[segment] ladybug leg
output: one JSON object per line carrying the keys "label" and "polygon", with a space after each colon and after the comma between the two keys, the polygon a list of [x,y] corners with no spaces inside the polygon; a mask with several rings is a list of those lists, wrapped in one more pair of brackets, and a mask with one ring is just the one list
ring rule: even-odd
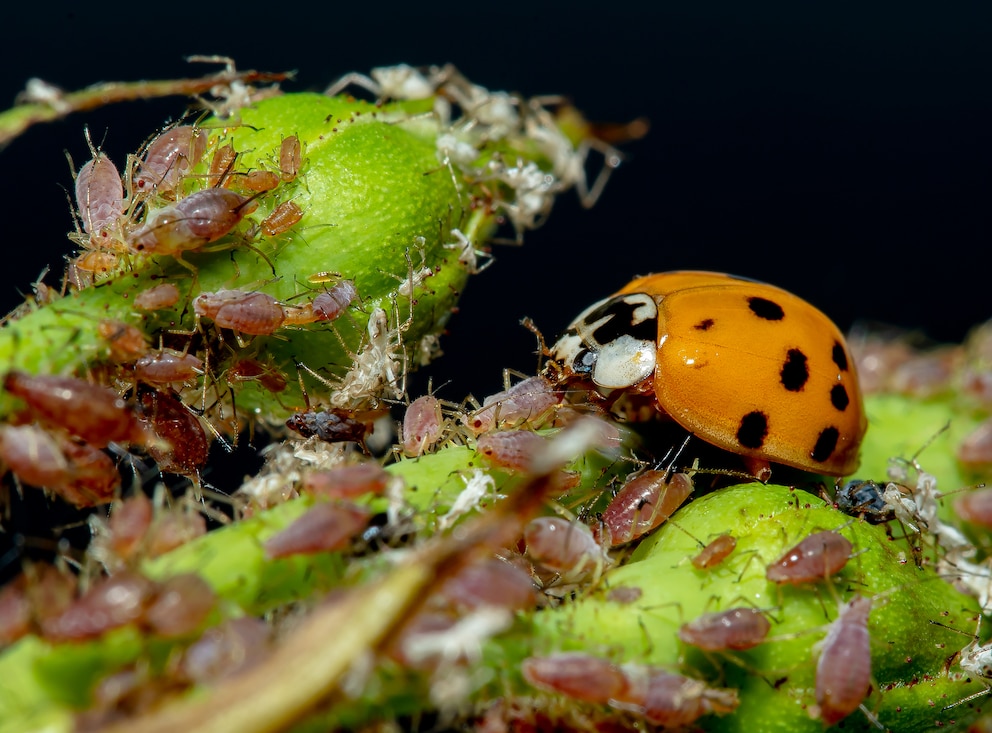
{"label": "ladybug leg", "polygon": [[770,480],[772,471],[768,460],[760,458],[743,456],[743,459],[747,472],[758,481],[764,484]]}

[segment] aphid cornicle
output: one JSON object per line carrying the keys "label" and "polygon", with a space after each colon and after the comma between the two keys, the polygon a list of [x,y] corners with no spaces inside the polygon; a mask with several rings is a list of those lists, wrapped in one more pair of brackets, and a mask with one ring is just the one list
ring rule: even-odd
{"label": "aphid cornicle", "polygon": [[699,438],[755,462],[774,462],[825,475],[848,475],[858,466],[858,450],[867,425],[854,363],[841,332],[821,311],[787,291],[762,283],[713,272],[681,271],[643,276],[581,313],[552,348],[545,374],[560,388],[583,387],[608,407],[634,417],[646,406],[653,415],[665,415]]}

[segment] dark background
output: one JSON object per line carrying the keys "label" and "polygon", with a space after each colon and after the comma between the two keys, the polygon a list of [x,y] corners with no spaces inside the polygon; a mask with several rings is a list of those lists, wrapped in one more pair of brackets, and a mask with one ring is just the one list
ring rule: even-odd
{"label": "dark background", "polygon": [[[570,192],[559,199],[546,227],[527,235],[524,247],[499,246],[494,266],[472,281],[442,345],[446,354],[426,372],[452,401],[474,392],[479,398],[499,387],[504,366],[533,372],[535,341],[518,323],[529,315],[551,339],[587,304],[612,292],[636,274],[680,268],[705,268],[745,275],[787,287],[829,313],[844,330],[861,318],[915,328],[940,341],[960,340],[971,326],[991,316],[989,235],[992,156],[992,14],[981,4],[871,3],[870,7],[761,4],[664,3],[659,11],[637,12],[622,6],[530,3],[523,12],[491,0],[473,12],[432,2],[430,16],[376,4],[363,14],[333,2],[317,14],[293,4],[145,4],[88,12],[79,3],[21,8],[7,20],[0,56],[0,104],[9,105],[31,75],[72,90],[100,81],[201,75],[216,67],[183,62],[192,53],[231,55],[241,68],[298,72],[286,90],[320,90],[347,71],[396,64],[456,64],[471,80],[495,90],[568,94],[590,119],[623,122],[646,116],[652,125],[647,138],[623,147],[627,155],[596,207],[584,211]],[[72,222],[64,190],[72,186],[64,149],[81,162],[88,157],[81,129],[87,123],[113,159],[121,161],[167,118],[182,111],[184,100],[127,103],[34,128],[0,153],[0,193],[7,258],[0,307],[11,308],[47,262],[59,266]]]}

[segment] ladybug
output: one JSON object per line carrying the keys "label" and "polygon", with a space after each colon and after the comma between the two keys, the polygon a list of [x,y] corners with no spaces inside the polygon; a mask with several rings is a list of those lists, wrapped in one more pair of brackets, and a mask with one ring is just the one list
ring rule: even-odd
{"label": "ladybug", "polygon": [[774,286],[726,274],[702,271],[678,271],[640,276],[613,295],[590,306],[577,317],[551,349],[544,374],[560,388],[582,388],[616,414],[631,421],[665,414],[696,437],[744,457],[751,466],[761,467],[773,462],[824,475],[849,476],[858,466],[858,451],[867,423],[854,363],[841,332],[825,314],[795,295]]}

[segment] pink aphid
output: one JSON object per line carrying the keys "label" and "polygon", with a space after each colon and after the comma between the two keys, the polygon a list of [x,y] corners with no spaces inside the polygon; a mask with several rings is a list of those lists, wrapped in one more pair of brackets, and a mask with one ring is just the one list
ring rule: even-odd
{"label": "pink aphid", "polygon": [[525,430],[510,430],[484,434],[477,440],[476,451],[482,455],[492,466],[514,472],[525,472],[530,466],[533,458],[547,443],[546,439],[536,433]]}
{"label": "pink aphid", "polygon": [[149,348],[145,334],[135,326],[121,321],[106,319],[98,322],[98,332],[101,338],[106,342],[108,349],[108,358],[115,363],[131,363],[146,353]]}
{"label": "pink aphid", "polygon": [[8,645],[30,633],[33,613],[30,601],[25,590],[26,582],[25,575],[20,575],[0,588],[0,646]]}
{"label": "pink aphid", "polygon": [[580,522],[571,522],[559,517],[540,517],[530,521],[523,531],[527,557],[559,575],[561,581],[565,583],[580,582],[601,573],[612,561],[597,541],[589,527]]}
{"label": "pink aphid", "polygon": [[958,461],[967,468],[978,471],[988,468],[992,463],[992,419],[986,419],[964,438],[958,447],[956,453]]}
{"label": "pink aphid", "polygon": [[155,584],[146,578],[131,571],[121,571],[92,585],[89,590],[71,604],[62,613],[42,621],[42,632],[45,638],[54,641],[79,641],[97,637],[113,629],[140,621],[155,593]]}
{"label": "pink aphid", "polygon": [[158,135],[146,148],[143,159],[139,164],[134,184],[138,191],[145,192],[155,191],[161,194],[173,190],[192,167],[196,165],[204,155],[206,149],[207,137],[202,131],[192,126],[183,125],[174,127]]}
{"label": "pink aphid", "polygon": [[766,579],[774,583],[798,585],[824,580],[838,572],[845,566],[851,555],[853,547],[849,541],[837,532],[831,531],[821,531],[808,536],[766,569]]}
{"label": "pink aphid", "polygon": [[411,402],[404,415],[401,432],[401,444],[403,455],[410,457],[417,457],[428,451],[438,443],[443,436],[444,419],[442,413],[440,402],[431,395],[424,395]]}
{"label": "pink aphid", "polygon": [[337,499],[353,499],[368,494],[381,495],[390,481],[390,474],[377,463],[369,460],[358,463],[309,473],[303,479],[303,491],[314,496]]}
{"label": "pink aphid", "polygon": [[265,553],[268,558],[280,558],[300,554],[313,554],[321,552],[331,552],[345,549],[353,538],[365,529],[373,515],[367,508],[343,502],[323,502],[315,505],[285,529],[272,537],[265,543]]}
{"label": "pink aphid", "polygon": [[284,139],[280,145],[279,162],[281,177],[284,182],[292,182],[297,176],[302,164],[302,154],[300,140],[296,135],[291,135]]}
{"label": "pink aphid", "polygon": [[115,503],[107,524],[109,532],[108,545],[115,555],[122,560],[127,561],[138,555],[144,539],[152,523],[154,514],[152,502],[145,494],[140,492],[133,496]]}
{"label": "pink aphid", "polygon": [[271,650],[271,629],[264,621],[251,617],[240,617],[206,630],[201,637],[186,649],[179,664],[179,673],[190,681],[214,684],[219,680],[244,670],[265,658]]}
{"label": "pink aphid", "polygon": [[129,246],[133,251],[159,255],[174,255],[186,251],[196,250],[230,233],[252,209],[254,201],[228,189],[220,188],[211,188],[190,194],[173,204],[150,212],[143,226],[129,237]]}
{"label": "pink aphid", "polygon": [[31,375],[17,371],[9,371],[4,379],[4,389],[23,400],[34,415],[45,422],[62,427],[97,448],[102,448],[113,442],[146,443],[149,437],[126,402],[110,389],[75,378],[49,375]]}
{"label": "pink aphid", "polygon": [[211,586],[196,573],[182,573],[168,578],[158,586],[154,599],[148,606],[141,619],[143,625],[160,637],[175,638],[189,635],[201,628],[218,601]]}
{"label": "pink aphid", "polygon": [[702,549],[698,555],[694,556],[691,560],[694,567],[701,570],[707,570],[718,565],[736,549],[737,541],[732,535],[724,534],[714,539]]}
{"label": "pink aphid", "polygon": [[75,197],[84,232],[90,236],[90,246],[94,248],[112,248],[114,240],[120,237],[119,224],[124,214],[125,202],[123,184],[119,173],[113,162],[102,152],[94,151],[93,158],[80,168],[75,181]]}
{"label": "pink aphid", "polygon": [[504,428],[518,427],[525,424],[534,427],[540,427],[553,415],[554,409],[561,401],[548,380],[542,376],[534,376],[523,380],[504,391],[496,393],[485,398],[482,407],[465,416],[464,423],[476,435],[489,431],[497,427]]}
{"label": "pink aphid", "polygon": [[677,674],[673,674],[653,669],[649,674],[641,712],[647,722],[667,728],[675,728],[690,725],[706,714],[727,714],[737,709],[739,702],[737,691],[733,689],[709,687],[704,681]]}
{"label": "pink aphid", "polygon": [[285,201],[274,208],[272,212],[259,224],[263,234],[270,237],[286,232],[301,220],[303,216],[303,209],[293,201]]}
{"label": "pink aphid", "polygon": [[60,438],[60,446],[69,466],[69,475],[65,481],[50,488],[71,504],[80,507],[87,507],[108,503],[115,498],[121,485],[120,472],[112,459],[104,452],[88,444]]}
{"label": "pink aphid", "polygon": [[521,672],[526,681],[537,688],[564,695],[572,699],[594,704],[606,704],[613,700],[618,700],[630,697],[630,683],[622,668],[603,658],[580,652],[563,652],[546,656],[527,657],[521,664]]}
{"label": "pink aphid", "polygon": [[159,310],[172,307],[178,303],[180,299],[180,293],[176,285],[169,283],[163,283],[144,290],[134,297],[134,302],[135,307],[142,310],[151,311]]}
{"label": "pink aphid", "polygon": [[284,309],[274,297],[259,291],[221,290],[214,292],[203,292],[195,298],[193,304],[195,314],[200,317],[210,318],[219,327],[231,329],[240,333],[251,335],[270,335],[286,321]]}
{"label": "pink aphid", "polygon": [[312,307],[316,320],[323,321],[332,321],[341,316],[344,312],[358,296],[355,284],[352,280],[341,280],[329,289],[316,295],[313,300]]}
{"label": "pink aphid", "polygon": [[971,524],[992,530],[992,488],[981,488],[967,493],[959,497],[954,504],[955,510],[960,517]]}
{"label": "pink aphid", "polygon": [[225,372],[225,379],[230,383],[256,382],[265,389],[271,392],[276,393],[284,391],[287,385],[286,377],[274,367],[266,365],[255,359],[245,358],[232,363]]}
{"label": "pink aphid", "polygon": [[440,590],[440,595],[447,600],[448,605],[461,612],[466,612],[485,607],[500,607],[515,611],[524,611],[534,607],[537,599],[535,586],[528,573],[521,568],[498,558],[492,557],[469,565],[444,582]]}
{"label": "pink aphid", "polygon": [[770,624],[766,617],[757,609],[747,607],[730,609],[725,611],[704,614],[680,627],[678,635],[682,641],[705,651],[744,650],[752,648],[762,643],[770,632]]}
{"label": "pink aphid", "polygon": [[134,364],[134,375],[138,380],[146,383],[163,385],[173,383],[194,381],[204,373],[204,365],[202,360],[192,354],[179,352],[169,349],[163,349],[159,351],[140,357]]}
{"label": "pink aphid", "polygon": [[648,470],[625,483],[603,512],[602,521],[612,547],[633,541],[661,525],[686,501],[693,489],[692,481],[687,474],[670,474],[664,471]]}
{"label": "pink aphid", "polygon": [[826,637],[821,643],[817,664],[815,693],[820,717],[825,726],[831,726],[842,720],[859,707],[869,691],[871,684],[871,655],[868,622],[873,600],[865,596],[857,596],[841,607],[839,615],[831,624]]}

